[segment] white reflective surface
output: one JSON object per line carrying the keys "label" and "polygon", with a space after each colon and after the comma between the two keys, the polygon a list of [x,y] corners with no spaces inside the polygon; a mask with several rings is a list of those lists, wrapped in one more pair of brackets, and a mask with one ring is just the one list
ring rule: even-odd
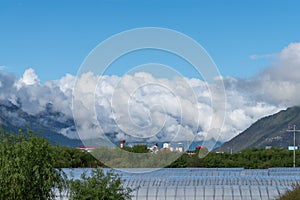
{"label": "white reflective surface", "polygon": [[[144,169],[127,169],[125,173],[124,170],[114,171],[121,174],[124,181],[124,186],[132,188],[138,188],[132,194],[134,195],[133,199],[138,200],[193,200],[201,200],[205,199],[210,200],[261,200],[276,199],[279,195],[292,188],[294,184],[300,184],[300,168],[276,168],[256,170],[251,170],[240,168],[219,168],[215,169],[199,168],[166,168],[153,171],[149,173],[136,173],[140,171],[147,171]],[[71,172],[75,178],[79,178],[81,173],[84,171],[88,172],[92,169],[66,169],[64,171],[70,176]],[[109,169],[104,169],[105,171]]]}

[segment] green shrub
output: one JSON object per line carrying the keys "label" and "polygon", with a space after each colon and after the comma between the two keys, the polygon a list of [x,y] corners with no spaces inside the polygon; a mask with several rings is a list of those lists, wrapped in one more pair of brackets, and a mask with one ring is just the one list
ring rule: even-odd
{"label": "green shrub", "polygon": [[89,177],[85,172],[81,176],[81,180],[69,180],[69,196],[71,200],[124,200],[131,199],[131,195],[132,189],[123,187],[122,185],[122,181],[119,175],[114,173],[111,171],[104,173],[102,169],[93,169]]}

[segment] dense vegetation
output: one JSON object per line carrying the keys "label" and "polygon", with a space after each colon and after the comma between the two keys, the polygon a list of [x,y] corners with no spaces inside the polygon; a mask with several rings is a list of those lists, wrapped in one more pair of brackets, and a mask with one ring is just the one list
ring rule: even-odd
{"label": "dense vegetation", "polygon": [[62,191],[67,191],[71,200],[105,199],[109,200],[118,199],[130,199],[132,190],[122,186],[122,181],[119,175],[113,173],[112,171],[104,174],[102,170],[98,168],[93,170],[91,175],[82,174],[82,180],[68,179],[59,166],[79,166],[95,164],[97,166],[94,158],[86,152],[82,152],[78,150],[61,147],[54,147],[46,140],[40,137],[33,135],[32,131],[23,132],[20,130],[17,134],[0,129],[0,200],[24,200],[39,199],[41,200],[56,199],[57,191],[62,195]]}
{"label": "dense vegetation", "polygon": [[[245,150],[239,153],[219,153],[211,152],[206,155],[205,149],[190,152],[182,154],[164,151],[154,154],[148,152],[146,145],[138,145],[133,147],[125,147],[124,151],[118,148],[112,149],[101,148],[94,151],[93,155],[87,152],[76,149],[58,146],[53,147],[56,157],[54,167],[63,168],[94,167],[106,167],[100,161],[104,162],[107,166],[114,167],[169,167],[173,168],[194,167],[217,168],[223,168],[238,167],[258,169],[260,168],[281,167],[293,167],[293,152],[283,149],[279,149],[273,148],[268,150],[252,148],[254,149]],[[296,165],[300,167],[300,159],[296,159]],[[296,151],[297,158],[300,158],[300,151]]]}
{"label": "dense vegetation", "polygon": [[107,148],[103,148],[95,149],[92,154],[98,159],[103,162],[109,167],[118,168],[162,168],[167,166],[182,155],[183,153],[172,152],[166,151],[160,151],[156,153],[149,153],[147,149],[147,153],[139,153],[144,151],[144,145],[138,145],[138,148],[134,147],[130,148],[131,149],[126,148],[122,149],[118,148],[112,149]]}
{"label": "dense vegetation", "polygon": [[48,141],[39,137],[34,137],[30,131],[24,133],[20,131],[19,134],[14,134],[10,132],[1,131],[0,138],[1,142],[0,147],[0,199],[12,200],[35,199],[55,199],[55,193],[53,188],[57,188],[61,191],[65,188],[66,184],[65,177],[61,170],[55,169],[54,165],[55,157],[52,147]]}
{"label": "dense vegetation", "polygon": [[105,174],[100,168],[92,170],[91,176],[87,176],[84,172],[81,176],[81,180],[70,180],[69,182],[70,196],[69,196],[71,200],[95,200],[99,199],[112,200],[122,200],[131,199],[131,195],[132,189],[123,187],[122,185],[122,181],[120,176],[110,171]]}
{"label": "dense vegetation", "polygon": [[147,145],[141,144],[137,144],[139,145],[135,145],[131,147],[127,146],[125,146],[124,145],[123,150],[130,152],[137,153],[148,153],[149,151]]}
{"label": "dense vegetation", "polygon": [[[93,153],[99,160],[105,160],[108,166],[127,167],[167,167],[176,168],[193,167],[216,168],[226,168],[239,167],[257,169],[275,167],[293,167],[293,152],[285,149],[280,149],[274,148],[266,150],[262,149],[251,149],[245,150],[239,153],[221,153],[211,152],[207,154],[207,149],[202,149],[182,154],[172,152],[162,151],[155,154],[147,153],[140,153],[143,152],[147,152],[146,148],[141,145],[131,148],[125,148],[126,151],[130,151],[130,154],[120,149],[99,149]],[[296,166],[300,166],[300,159],[296,159]],[[296,151],[296,157],[300,158],[300,151]]]}
{"label": "dense vegetation", "polygon": [[[293,152],[283,149],[279,149],[273,148],[268,150],[260,149],[253,149],[245,150],[239,153],[229,154],[231,153],[219,153],[211,152],[203,158],[199,158],[197,151],[194,155],[183,154],[179,159],[172,163],[169,167],[196,167],[219,168],[227,168],[238,167],[258,169],[264,168],[277,167],[293,167]],[[300,167],[300,159],[297,159],[296,160],[296,165]],[[297,151],[295,156],[300,157],[300,152]]]}
{"label": "dense vegetation", "polygon": [[53,151],[55,155],[55,164],[54,164],[56,168],[87,168],[104,167],[104,165],[96,159],[95,159],[91,153],[84,151],[78,149],[61,146],[53,146]]}

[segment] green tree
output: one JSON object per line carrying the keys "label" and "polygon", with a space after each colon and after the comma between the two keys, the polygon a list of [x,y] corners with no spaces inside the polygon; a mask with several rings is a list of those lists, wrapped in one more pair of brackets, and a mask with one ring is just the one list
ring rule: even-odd
{"label": "green tree", "polygon": [[132,189],[123,187],[121,179],[119,175],[109,171],[105,174],[102,169],[97,168],[92,170],[91,175],[92,176],[88,176],[85,172],[81,176],[81,180],[73,180],[73,179],[69,181],[69,196],[71,200],[113,200],[117,199],[120,200],[124,200],[131,199],[131,195]]}
{"label": "green tree", "polygon": [[141,144],[137,145],[134,145],[132,148],[132,152],[137,153],[148,153],[149,151],[147,145]]}
{"label": "green tree", "polygon": [[135,145],[131,147],[127,146],[125,146],[121,149],[129,152],[138,153],[149,153],[149,151],[147,145],[141,144],[137,144],[139,145]]}
{"label": "green tree", "polygon": [[64,173],[60,170],[54,168],[55,155],[52,150],[52,147],[49,142],[42,138],[33,135],[31,131],[23,132],[20,130],[18,134],[0,129],[0,199],[12,200],[37,199],[56,199],[56,194],[55,189],[57,189],[61,192],[66,187]]}

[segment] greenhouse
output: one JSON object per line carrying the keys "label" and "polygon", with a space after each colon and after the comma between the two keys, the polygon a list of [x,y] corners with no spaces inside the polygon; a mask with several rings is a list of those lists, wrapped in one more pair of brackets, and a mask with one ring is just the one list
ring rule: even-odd
{"label": "greenhouse", "polygon": [[[227,168],[217,168],[212,169],[206,168],[174,168],[152,169],[119,169],[115,171],[120,174],[121,174],[124,181],[125,186],[135,189],[133,193],[133,200],[175,200],[201,200],[205,199],[212,200],[258,200],[275,199],[288,190],[293,188],[293,185],[300,184],[300,168],[281,168],[259,169]],[[82,169],[76,169],[75,173],[80,174]]]}
{"label": "greenhouse", "polygon": [[230,169],[190,169],[187,168],[183,169],[162,169],[148,173],[136,173],[122,172],[123,176],[126,180],[125,184],[132,188],[138,188],[134,193],[134,199],[145,199],[149,200],[168,199],[213,199],[217,200],[246,199],[252,200],[253,199],[274,199],[285,192],[286,190],[291,189],[294,184],[300,184],[300,169],[281,168],[277,168],[261,170],[247,170],[242,168]]}

